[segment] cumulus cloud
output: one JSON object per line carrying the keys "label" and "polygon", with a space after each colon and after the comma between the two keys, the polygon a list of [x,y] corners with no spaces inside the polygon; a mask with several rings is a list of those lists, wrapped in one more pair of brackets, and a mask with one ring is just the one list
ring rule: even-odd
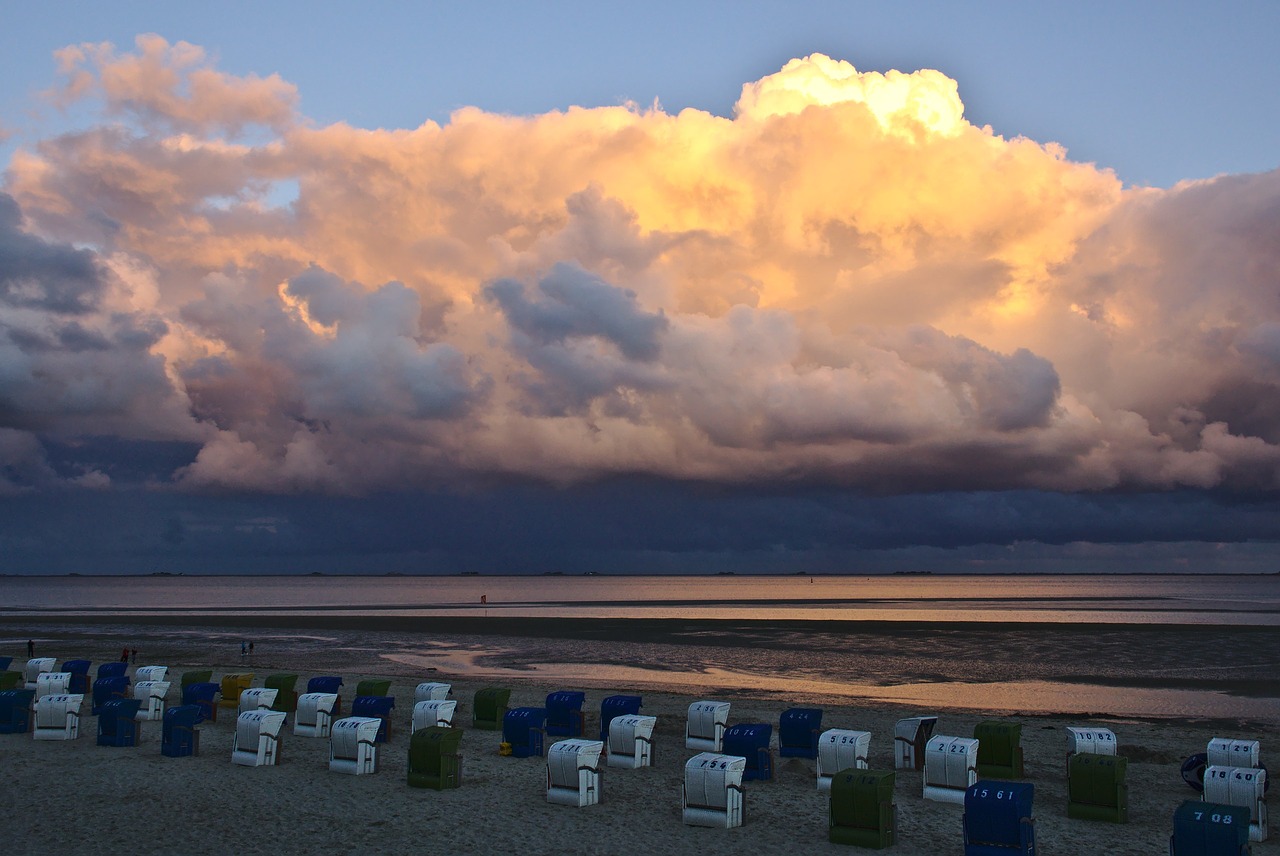
{"label": "cumulus cloud", "polygon": [[[1280,481],[1279,173],[1226,177],[1163,190],[1125,189],[1112,173],[1072,161],[1057,144],[1003,138],[966,120],[957,82],[938,71],[871,73],[816,54],[744,86],[733,116],[614,107],[509,117],[466,107],[445,123],[398,131],[312,125],[298,113],[296,90],[283,80],[221,73],[199,47],[143,35],[129,53],[104,44],[63,50],[57,99],[101,106],[103,120],[16,153],[0,197],[0,427],[62,437],[104,433],[199,443],[194,460],[164,476],[193,489],[357,492],[528,476],[561,484],[623,474],[735,484],[829,484],[895,492],[939,489],[1278,488]],[[282,181],[298,188],[294,201],[276,202]]]}

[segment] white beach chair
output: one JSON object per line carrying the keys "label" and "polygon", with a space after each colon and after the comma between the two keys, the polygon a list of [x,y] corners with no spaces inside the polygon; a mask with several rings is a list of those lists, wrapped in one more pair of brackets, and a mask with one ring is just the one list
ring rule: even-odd
{"label": "white beach chair", "polygon": [[134,679],[139,682],[146,681],[165,681],[167,677],[168,666],[148,666],[138,667],[135,671]]}
{"label": "white beach chair", "polygon": [[868,760],[871,732],[840,729],[828,729],[819,736],[816,766],[817,790],[829,792],[833,776],[846,769],[868,769]]}
{"label": "white beach chair", "polygon": [[683,786],[682,809],[683,822],[687,825],[720,828],[734,828],[742,825],[745,818],[745,803],[742,782],[747,760],[742,757],[703,752],[686,761]]}
{"label": "white beach chair", "polygon": [[358,775],[371,774],[377,772],[378,750],[376,739],[382,720],[376,717],[346,717],[333,723],[330,736],[330,754],[329,771]]}
{"label": "white beach chair", "polygon": [[414,706],[411,719],[412,731],[415,732],[421,729],[437,725],[451,728],[457,705],[457,700],[423,700],[417,702]]}
{"label": "white beach chair", "polygon": [[1261,769],[1212,765],[1205,769],[1204,784],[1204,801],[1211,803],[1247,807],[1250,813],[1249,835],[1250,841],[1259,842],[1266,840],[1268,836],[1266,805],[1264,799],[1266,784],[1266,771]]}
{"label": "white beach chair", "polygon": [[256,710],[270,710],[276,701],[278,690],[273,688],[252,688],[241,691],[238,703],[238,714]]}
{"label": "white beach chair", "polygon": [[926,745],[923,781],[923,796],[927,799],[963,805],[965,793],[968,787],[977,781],[976,761],[979,741],[975,739],[939,735],[931,737]]}
{"label": "white beach chair", "polygon": [[299,696],[298,700],[293,733],[298,736],[322,738],[329,738],[333,719],[333,712],[337,704],[338,695],[333,693],[306,693]]}
{"label": "white beach chair", "polygon": [[936,726],[938,717],[934,716],[919,716],[899,720],[895,726],[895,769],[921,770],[924,763],[924,749]]}
{"label": "white beach chair", "polygon": [[38,676],[42,673],[54,672],[57,662],[55,658],[33,658],[28,660],[24,668],[24,689],[38,690]]}
{"label": "white beach chair", "polygon": [[166,702],[171,684],[166,681],[139,681],[133,685],[133,698],[141,702],[139,709],[135,717],[135,721],[162,721]]}
{"label": "white beach chair", "polygon": [[84,696],[80,694],[57,694],[44,696],[35,702],[33,737],[37,740],[72,740],[78,738],[79,730],[80,711]]}
{"label": "white beach chair", "polygon": [[655,716],[625,714],[613,717],[609,725],[608,740],[607,766],[629,769],[652,766],[653,760],[653,736],[657,720]]}
{"label": "white beach chair", "polygon": [[280,734],[286,719],[286,713],[266,710],[253,710],[240,713],[237,719],[235,735],[233,739],[232,762],[239,765],[250,766],[275,765],[279,763],[281,749]]}
{"label": "white beach chair", "polygon": [[1256,740],[1250,740],[1214,737],[1207,745],[1207,766],[1258,768],[1260,764],[1260,743]]}
{"label": "white beach chair", "polygon": [[604,748],[604,742],[574,739],[556,742],[550,747],[547,757],[547,801],[556,804],[581,807],[597,804],[601,799],[599,761]]}
{"label": "white beach chair", "polygon": [[41,672],[36,675],[35,700],[48,695],[65,695],[69,693],[73,674],[69,672]]}
{"label": "white beach chair", "polygon": [[1069,766],[1071,756],[1078,754],[1089,754],[1113,756],[1117,754],[1117,741],[1113,732],[1109,729],[1088,727],[1066,727],[1068,745],[1066,757]]}
{"label": "white beach chair", "polygon": [[731,705],[725,702],[702,700],[689,705],[686,729],[686,748],[706,752],[719,752],[722,747],[723,734],[726,728]]}
{"label": "white beach chair", "polygon": [[437,701],[447,699],[451,691],[451,685],[447,683],[431,682],[424,682],[417,685],[415,689],[415,704],[424,701]]}

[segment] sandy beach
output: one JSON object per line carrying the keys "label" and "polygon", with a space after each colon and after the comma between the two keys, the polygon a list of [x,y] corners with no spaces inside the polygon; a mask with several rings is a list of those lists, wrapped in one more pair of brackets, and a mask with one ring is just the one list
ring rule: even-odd
{"label": "sandy beach", "polygon": [[[253,671],[259,685],[268,673],[298,672],[300,688],[314,674],[344,675],[347,700],[360,678],[388,677],[398,701],[391,740],[380,748],[380,770],[373,776],[350,777],[327,771],[328,741],[285,735],[280,766],[251,769],[230,764],[234,716],[203,725],[199,757],[174,759],[159,755],[160,723],[145,723],[136,749],[96,746],[96,720],[87,715],[78,741],[40,743],[28,737],[0,736],[11,849],[22,854],[117,847],[140,853],[257,853],[349,851],[404,853],[433,849],[462,852],[587,853],[850,853],[827,842],[828,799],[815,788],[813,762],[778,758],[775,781],[748,783],[746,825],[733,831],[693,828],[681,824],[682,763],[694,754],[682,744],[687,705],[702,697],[732,702],[731,722],[776,722],[787,706],[818,703],[825,711],[823,726],[871,731],[871,767],[892,770],[892,725],[904,715],[939,714],[937,733],[967,737],[993,711],[920,709],[850,698],[791,698],[773,691],[740,687],[695,694],[686,686],[600,686],[591,680],[550,682],[534,668],[521,677],[506,671],[499,684],[512,687],[511,706],[542,706],[547,693],[561,688],[586,690],[587,735],[596,734],[601,698],[624,691],[644,695],[643,713],[659,717],[654,768],[605,771],[602,804],[580,810],[546,803],[544,761],[499,756],[500,734],[470,729],[473,693],[495,680],[402,660],[350,633],[337,645],[277,645],[278,620],[178,634],[172,624],[52,621],[18,618],[0,620],[0,654],[26,662],[19,637],[38,637],[38,655],[101,662],[118,658],[123,632],[141,649],[138,664],[168,664],[173,678],[188,668],[212,668],[216,674]],[[1063,716],[1003,711],[998,718],[1022,722],[1027,781],[1034,783],[1038,850],[1045,854],[1164,854],[1175,806],[1195,795],[1178,776],[1179,763],[1216,736],[1260,738],[1265,761],[1280,737],[1275,720]],[[1112,728],[1129,763],[1130,822],[1121,826],[1066,818],[1065,726],[1089,724]],[[451,682],[463,728],[463,787],[440,793],[409,788],[405,776],[413,688],[423,679]],[[922,799],[920,773],[897,771],[898,844],[889,852],[926,855],[962,852],[961,808]],[[232,640],[250,631],[262,639],[251,662],[242,662]],[[608,635],[603,626],[578,625],[564,636]],[[504,627],[517,638],[538,638],[534,624]],[[1273,840],[1254,845],[1255,854],[1280,853]],[[288,632],[303,638],[310,622],[297,618]],[[611,631],[644,636],[644,628],[617,629]]]}

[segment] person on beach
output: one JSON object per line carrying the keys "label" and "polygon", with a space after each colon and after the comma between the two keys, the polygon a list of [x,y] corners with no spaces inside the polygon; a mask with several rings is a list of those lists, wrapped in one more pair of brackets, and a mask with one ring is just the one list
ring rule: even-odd
{"label": "person on beach", "polygon": [[33,658],[35,649],[34,642],[32,639],[29,639],[27,643],[27,650],[29,658]]}
{"label": "person on beach", "polygon": [[247,647],[246,642],[242,641],[241,646],[241,657],[243,661],[246,657],[247,651]]}
{"label": "person on beach", "polygon": [[251,659],[254,652],[254,643],[251,639],[248,644],[248,652]]}
{"label": "person on beach", "polygon": [[129,648],[124,648],[121,653],[120,662],[127,664],[129,659]]}
{"label": "person on beach", "polygon": [[131,649],[131,664],[136,665],[137,657],[138,652],[137,649]]}

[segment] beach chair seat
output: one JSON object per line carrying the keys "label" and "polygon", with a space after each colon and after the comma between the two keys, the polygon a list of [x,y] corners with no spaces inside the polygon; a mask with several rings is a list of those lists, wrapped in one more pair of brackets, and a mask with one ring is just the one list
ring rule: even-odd
{"label": "beach chair seat", "polygon": [[141,702],[141,706],[136,715],[139,721],[158,721],[162,719],[166,701],[171,683],[166,681],[138,681],[133,688],[133,698]]}
{"label": "beach chair seat", "polygon": [[686,748],[702,752],[721,753],[723,735],[726,728],[731,705],[727,702],[708,700],[693,702],[688,709],[688,716],[686,724],[685,741]]}
{"label": "beach chair seat", "polygon": [[100,664],[96,672],[96,679],[127,677],[127,672],[128,664],[120,661],[111,661]]}
{"label": "beach chair seat", "polygon": [[180,683],[181,689],[185,692],[186,688],[194,684],[208,683],[212,682],[212,670],[190,670],[182,672]]}
{"label": "beach chair seat", "polygon": [[428,727],[437,725],[447,727],[452,726],[457,704],[456,700],[421,700],[414,705],[411,720],[411,733]]}
{"label": "beach chair seat", "polygon": [[25,734],[31,729],[31,709],[36,691],[20,688],[0,692],[0,733],[7,734]]}
{"label": "beach chair seat", "polygon": [[1205,771],[1204,784],[1204,798],[1206,802],[1243,807],[1248,813],[1248,835],[1251,842],[1261,842],[1268,838],[1268,824],[1265,797],[1266,770],[1258,768],[1210,765]]}
{"label": "beach chair seat", "polygon": [[276,695],[270,709],[287,713],[294,713],[297,708],[298,693],[296,691],[296,686],[298,679],[298,674],[279,673],[268,676],[264,681],[264,688],[276,690]]}
{"label": "beach chair seat", "polygon": [[979,776],[984,779],[1006,780],[1023,778],[1023,751],[1020,744],[1022,727],[1020,723],[989,721],[981,721],[975,727],[973,737],[979,741],[977,767]]}
{"label": "beach chair seat", "polygon": [[1183,803],[1174,811],[1174,831],[1170,839],[1169,856],[1248,856],[1252,851],[1249,841],[1250,814],[1244,807],[1191,800]]}
{"label": "beach chair seat", "polygon": [[134,678],[136,682],[147,681],[167,681],[168,666],[161,666],[151,665],[139,667],[135,670]]}
{"label": "beach chair seat", "polygon": [[823,710],[815,708],[792,708],[785,711],[780,715],[778,734],[778,753],[780,757],[795,757],[817,759],[819,737],[822,732]]}
{"label": "beach chair seat", "polygon": [[1035,787],[1029,783],[1019,783],[982,779],[969,787],[964,794],[964,816],[963,821],[965,856],[1011,856],[1015,854],[1035,856],[1035,834],[1032,810]]}
{"label": "beach chair seat", "polygon": [[250,688],[242,690],[239,697],[237,708],[237,714],[257,710],[272,710],[279,691],[271,688],[262,687],[260,688]]}
{"label": "beach chair seat", "polygon": [[936,726],[938,718],[934,716],[918,716],[899,720],[895,726],[895,769],[924,770],[926,745]]}
{"label": "beach chair seat", "polygon": [[600,741],[609,741],[611,721],[614,717],[626,715],[638,715],[642,705],[642,697],[633,695],[615,695],[604,698],[601,703],[600,716]]}
{"label": "beach chair seat", "polygon": [[461,762],[460,745],[462,737],[462,730],[438,726],[431,726],[416,731],[411,734],[408,764],[408,786],[440,790],[458,788],[461,782]]}
{"label": "beach chair seat", "polygon": [[1067,813],[1069,818],[1122,823],[1128,821],[1128,788],[1126,783],[1127,759],[1121,756],[1109,756],[1083,753],[1071,756],[1068,763],[1068,798]]}
{"label": "beach chair seat", "polygon": [[395,706],[395,698],[390,696],[358,696],[352,701],[350,714],[354,717],[377,718],[382,722],[376,736],[376,742],[381,743],[388,741],[391,733],[391,721],[392,711]]}
{"label": "beach chair seat", "polygon": [[198,705],[183,705],[169,708],[165,711],[162,721],[162,731],[161,754],[167,757],[182,757],[198,755],[200,731],[197,727],[204,710]]}
{"label": "beach chair seat", "polygon": [[1215,737],[1209,741],[1206,752],[1207,756],[1206,766],[1259,768],[1261,764],[1259,741],[1242,739]]}
{"label": "beach chair seat", "polygon": [[819,736],[816,769],[817,789],[821,791],[830,789],[834,776],[844,771],[868,769],[869,746],[871,737],[871,732],[842,729],[828,729]]}
{"label": "beach chair seat", "polygon": [[337,708],[338,698],[337,693],[319,692],[309,692],[301,695],[298,700],[293,732],[297,736],[319,738],[329,738]]}
{"label": "beach chair seat", "polygon": [[333,722],[330,734],[330,754],[329,771],[358,775],[370,774],[377,772],[378,750],[376,738],[383,721],[376,717],[352,716]]}
{"label": "beach chair seat", "polygon": [[476,692],[473,699],[473,727],[477,729],[495,731],[502,730],[508,708],[511,691],[509,688],[487,687]]}
{"label": "beach chair seat", "polygon": [[232,751],[232,762],[243,766],[267,766],[279,764],[281,750],[281,734],[286,718],[286,713],[260,709],[241,712],[237,719]]}
{"label": "beach chair seat", "polygon": [[223,707],[239,709],[241,693],[251,687],[254,677],[254,673],[234,673],[224,675],[220,682],[220,695],[219,706]]}
{"label": "beach chair seat", "polygon": [[897,773],[890,771],[872,771],[854,768],[847,768],[829,777],[829,842],[872,849],[881,849],[894,845],[896,838],[896,807],[893,799]]}
{"label": "beach chair seat", "polygon": [[601,797],[600,759],[605,744],[600,741],[571,739],[553,743],[547,754],[547,801],[554,804],[581,807],[599,804]]}
{"label": "beach chair seat", "polygon": [[368,679],[358,682],[355,696],[378,697],[387,696],[390,691],[391,681],[383,679]]}
{"label": "beach chair seat", "polygon": [[940,735],[930,737],[925,747],[925,759],[923,779],[923,795],[925,799],[963,805],[968,788],[977,781],[976,762],[979,742],[975,739]]}
{"label": "beach chair seat", "polygon": [[556,691],[547,695],[545,700],[546,720],[546,733],[551,736],[570,737],[582,737],[585,721],[582,707],[585,701],[585,693],[577,691]]}
{"label": "beach chair seat", "polygon": [[69,694],[73,675],[69,672],[43,672],[38,674],[35,687],[37,700],[47,695],[64,695]]}
{"label": "beach chair seat", "polygon": [[722,740],[722,754],[744,757],[746,761],[743,776],[744,780],[769,781],[773,779],[773,758],[770,746],[772,738],[772,725],[765,723],[739,723],[728,728],[724,733]]}
{"label": "beach chair seat", "polygon": [[451,692],[451,685],[447,683],[435,682],[423,682],[416,685],[414,699],[416,704],[423,701],[440,701],[448,699]]}
{"label": "beach chair seat", "polygon": [[104,704],[98,716],[97,745],[120,747],[137,746],[138,726],[136,718],[143,702],[136,699],[115,699]]}
{"label": "beach chair seat", "polygon": [[503,742],[510,746],[512,756],[517,758],[534,757],[542,757],[544,753],[544,744],[546,713],[544,708],[522,707],[506,711],[503,723]]}
{"label": "beach chair seat", "polygon": [[746,807],[742,783],[746,765],[746,758],[702,751],[685,763],[682,791],[682,820],[685,825],[718,828],[735,828],[744,824]]}
{"label": "beach chair seat", "polygon": [[97,678],[93,684],[91,702],[91,711],[93,715],[99,715],[103,705],[109,701],[131,697],[130,688],[130,679],[125,676],[111,676]]}
{"label": "beach chair seat", "polygon": [[26,686],[23,673],[18,671],[0,671],[0,691],[4,691],[16,689],[22,689]]}
{"label": "beach chair seat", "polygon": [[78,694],[87,695],[91,694],[91,682],[89,678],[89,671],[92,663],[88,660],[78,659],[65,661],[62,665],[61,671],[72,674],[68,687],[68,692]]}
{"label": "beach chair seat", "polygon": [[40,674],[54,672],[57,664],[56,658],[31,658],[26,663],[23,670],[24,675],[25,689],[38,690],[38,682]]}
{"label": "beach chair seat", "polygon": [[217,697],[220,691],[220,685],[212,682],[191,683],[184,687],[182,693],[182,706],[193,705],[199,707],[200,713],[196,720],[197,724],[207,720],[213,722],[217,721],[218,704]]}
{"label": "beach chair seat", "polygon": [[78,694],[45,695],[35,701],[33,735],[36,740],[72,740],[79,737],[80,710],[85,696]]}
{"label": "beach chair seat", "polygon": [[656,717],[633,714],[612,716],[608,737],[606,762],[607,766],[629,769],[652,766],[654,757],[653,750],[653,736],[657,721]]}

